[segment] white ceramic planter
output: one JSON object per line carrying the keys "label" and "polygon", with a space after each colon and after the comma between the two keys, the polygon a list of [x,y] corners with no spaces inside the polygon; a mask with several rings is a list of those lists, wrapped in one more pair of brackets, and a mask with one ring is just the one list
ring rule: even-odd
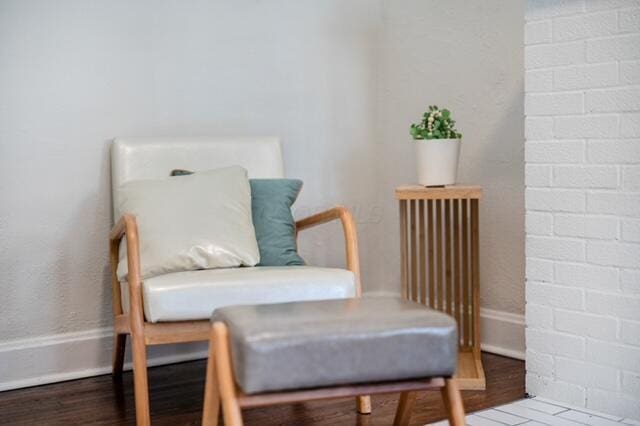
{"label": "white ceramic planter", "polygon": [[416,152],[418,175],[418,181],[421,185],[428,186],[432,186],[451,185],[456,183],[456,179],[460,147],[460,139],[431,139],[429,140],[414,140]]}

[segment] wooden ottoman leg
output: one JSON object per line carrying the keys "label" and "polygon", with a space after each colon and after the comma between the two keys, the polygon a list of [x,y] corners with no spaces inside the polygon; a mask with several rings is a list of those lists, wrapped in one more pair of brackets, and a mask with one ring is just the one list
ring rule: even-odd
{"label": "wooden ottoman leg", "polygon": [[409,425],[409,423],[413,407],[416,397],[416,392],[402,392],[399,401],[395,416],[393,426],[404,426]]}
{"label": "wooden ottoman leg", "polygon": [[240,408],[237,399],[230,354],[229,343],[228,330],[225,324],[221,322],[217,322],[213,324],[215,362],[220,395],[222,403],[224,421],[226,426],[242,426],[243,422]]}
{"label": "wooden ottoman leg", "polygon": [[372,411],[371,401],[371,397],[367,395],[363,396],[358,396],[357,399],[357,409],[358,413],[363,414],[370,414]]}
{"label": "wooden ottoman leg", "polygon": [[205,388],[203,413],[202,426],[217,426],[218,424],[220,401],[219,389],[216,375],[214,343],[215,334],[212,328],[211,330],[209,348],[209,355],[207,365]]}
{"label": "wooden ottoman leg", "polygon": [[445,386],[441,390],[442,395],[448,414],[449,423],[454,426],[465,426],[465,414],[461,395],[456,382],[454,379],[446,379]]}

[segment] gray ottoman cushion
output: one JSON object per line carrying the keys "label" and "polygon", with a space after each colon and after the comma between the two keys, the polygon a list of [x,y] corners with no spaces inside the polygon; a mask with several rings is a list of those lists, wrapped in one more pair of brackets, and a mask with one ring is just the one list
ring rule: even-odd
{"label": "gray ottoman cushion", "polygon": [[397,298],[366,297],[367,298],[224,307],[215,311],[212,320],[226,322],[230,332],[233,364],[238,384],[246,394],[270,391],[329,386],[344,384],[398,380],[453,375],[456,369],[458,344],[456,322],[450,317],[416,303]]}

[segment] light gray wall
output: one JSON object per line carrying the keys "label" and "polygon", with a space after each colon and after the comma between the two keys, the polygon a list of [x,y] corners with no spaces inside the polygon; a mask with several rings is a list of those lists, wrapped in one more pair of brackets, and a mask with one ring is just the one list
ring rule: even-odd
{"label": "light gray wall", "polygon": [[[279,135],[283,140],[287,175],[306,181],[296,212],[299,216],[340,202],[354,208],[359,224],[364,283],[367,291],[399,291],[397,216],[393,187],[415,180],[415,168],[407,129],[429,102],[451,107],[465,135],[460,168],[461,180],[485,185],[486,197],[481,208],[483,305],[516,313],[523,311],[522,200],[522,2],[500,1],[467,2],[342,0],[322,1],[110,1],[0,1],[0,308],[0,342],[110,325],[111,306],[106,237],[111,223],[110,211],[108,142],[115,136],[158,135]],[[333,224],[327,231],[311,231],[302,241],[302,252],[314,263],[342,264],[343,250],[339,227]]]}
{"label": "light gray wall", "polygon": [[378,137],[378,202],[384,209],[380,240],[374,259],[385,259],[374,264],[379,283],[389,289],[397,280],[399,265],[397,211],[396,203],[392,199],[395,186],[415,182],[416,174],[413,150],[408,133],[409,124],[419,120],[427,105],[436,104],[451,110],[463,135],[458,178],[460,182],[483,185],[485,196],[480,205],[481,303],[483,307],[515,313],[524,313],[524,194],[523,49],[524,6],[522,1],[487,0],[470,2],[461,0],[442,2],[414,0],[385,2],[379,73],[376,130]]}
{"label": "light gray wall", "polygon": [[[110,212],[108,143],[114,136],[161,135],[277,135],[283,139],[287,175],[302,178],[306,185],[299,206],[303,213],[341,202],[350,205],[368,205],[375,191],[374,130],[363,124],[374,121],[377,32],[381,23],[379,3],[367,1],[290,1],[272,2],[248,1],[138,1],[93,2],[4,1],[0,3],[0,159],[0,230],[0,289],[2,309],[0,340],[94,328],[110,323],[111,293],[108,275],[107,236],[111,221]],[[343,261],[337,226],[305,244],[311,260],[336,264]],[[367,225],[362,225],[363,252],[369,244]]]}

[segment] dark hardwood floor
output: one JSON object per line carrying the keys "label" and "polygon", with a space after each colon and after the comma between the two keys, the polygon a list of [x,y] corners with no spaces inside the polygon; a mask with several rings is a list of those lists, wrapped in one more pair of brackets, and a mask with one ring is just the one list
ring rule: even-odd
{"label": "dark hardwood floor", "polygon": [[[78,425],[82,424],[121,425],[134,424],[135,420],[132,374],[128,371],[121,382],[116,382],[108,375],[0,393],[0,424],[21,425]],[[399,395],[373,396],[373,415],[356,415],[354,398],[244,410],[245,424],[265,426],[272,425],[391,425]],[[152,420],[154,425],[200,425],[205,371],[205,361],[195,361],[150,369]],[[463,391],[466,412],[470,412],[506,403],[524,397],[524,362],[485,353],[483,358],[487,380],[487,391]],[[440,420],[445,417],[439,392],[424,392],[418,397],[411,424],[420,425]]]}

